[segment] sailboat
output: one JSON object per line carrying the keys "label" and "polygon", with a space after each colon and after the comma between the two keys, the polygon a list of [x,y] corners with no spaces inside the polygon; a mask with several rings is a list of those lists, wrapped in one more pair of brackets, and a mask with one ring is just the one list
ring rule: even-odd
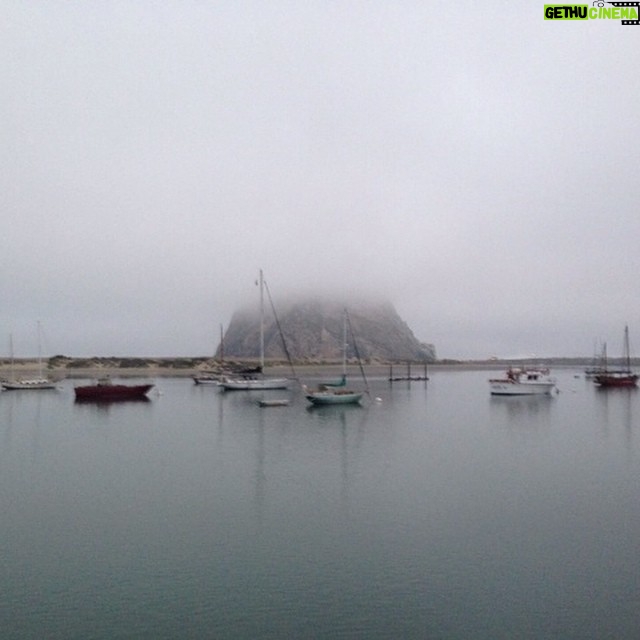
{"label": "sailboat", "polygon": [[355,404],[359,403],[364,393],[351,390],[346,387],[346,362],[347,340],[347,314],[345,309],[343,316],[343,344],[342,373],[341,379],[338,382],[321,384],[315,391],[310,389],[305,385],[302,384],[306,399],[314,405],[330,405]]}
{"label": "sailboat", "polygon": [[614,387],[636,387],[638,381],[639,375],[631,370],[630,359],[629,336],[628,326],[625,326],[624,337],[624,367],[619,369],[609,369],[607,365],[606,356],[606,344],[604,345],[603,354],[603,370],[594,377],[594,382],[601,387],[607,388]]}
{"label": "sailboat", "polygon": [[271,378],[263,376],[264,365],[264,280],[262,268],[259,273],[260,299],[260,366],[254,369],[223,377],[219,383],[219,387],[224,390],[262,390],[285,389],[289,387],[289,380],[286,378]]}
{"label": "sailboat", "polygon": [[2,388],[6,390],[35,390],[56,389],[56,382],[44,377],[43,372],[43,367],[41,353],[41,334],[40,321],[37,325],[38,343],[38,378],[18,379],[16,380],[13,373],[14,369],[13,342],[12,336],[10,336],[11,366],[11,380],[1,381]]}
{"label": "sailboat", "polygon": [[594,345],[594,354],[591,366],[586,368],[584,374],[586,378],[594,378],[595,376],[604,372],[603,362],[605,361],[606,344],[601,345],[601,353],[599,356],[597,353],[597,341]]}

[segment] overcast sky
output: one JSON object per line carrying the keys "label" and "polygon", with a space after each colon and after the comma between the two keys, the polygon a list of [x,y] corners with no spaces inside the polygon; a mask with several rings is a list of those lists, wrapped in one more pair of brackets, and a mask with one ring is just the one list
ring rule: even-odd
{"label": "overcast sky", "polygon": [[620,353],[625,322],[640,356],[640,79],[640,27],[622,26],[619,20],[544,21],[543,2],[319,1],[60,1],[0,0],[0,182],[2,193],[0,247],[0,346],[12,335],[16,356],[36,353],[36,321],[41,320],[48,355],[206,355],[216,350],[220,324],[227,325],[234,310],[257,293],[254,282],[262,267],[276,303],[291,292],[374,293],[392,302],[420,340],[434,343],[439,357],[593,355],[595,339],[608,340],[610,355]]}

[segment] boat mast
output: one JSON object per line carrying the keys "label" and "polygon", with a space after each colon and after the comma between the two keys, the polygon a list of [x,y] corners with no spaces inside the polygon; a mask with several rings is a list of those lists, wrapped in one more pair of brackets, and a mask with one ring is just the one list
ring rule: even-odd
{"label": "boat mast", "polygon": [[42,362],[41,351],[41,324],[39,320],[37,322],[37,331],[38,353],[38,360],[39,376],[42,380],[43,374]]}
{"label": "boat mast", "polygon": [[[365,374],[361,359],[359,350],[357,346],[356,337],[352,326],[351,321],[346,308],[345,309],[345,318],[349,325],[349,328],[353,342],[354,351],[357,358],[359,367],[363,380],[365,384],[365,391],[370,398],[371,396],[368,381]],[[346,337],[345,339],[345,346],[346,344]],[[346,347],[345,352],[346,354]]]}
{"label": "boat mast", "polygon": [[260,362],[261,370],[264,371],[264,289],[263,272],[260,268],[259,274],[260,296]]}
{"label": "boat mast", "polygon": [[343,357],[342,362],[342,374],[346,379],[346,364],[347,342],[347,313],[345,308],[343,315],[343,345],[342,353]]}
{"label": "boat mast", "polygon": [[10,334],[9,338],[10,358],[10,372],[11,380],[15,380],[14,356],[13,337],[11,333]]}
{"label": "boat mast", "polygon": [[626,371],[629,372],[631,371],[630,360],[630,355],[629,336],[628,325],[625,325],[624,344],[626,364]]}

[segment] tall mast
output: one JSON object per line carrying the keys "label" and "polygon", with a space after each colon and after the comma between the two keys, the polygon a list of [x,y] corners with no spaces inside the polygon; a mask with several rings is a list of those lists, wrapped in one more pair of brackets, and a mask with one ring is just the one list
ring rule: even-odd
{"label": "tall mast", "polygon": [[10,370],[11,380],[15,380],[14,365],[14,356],[13,337],[10,333],[9,340],[10,356],[11,366]]}
{"label": "tall mast", "polygon": [[37,330],[38,352],[38,357],[39,377],[42,378],[43,376],[42,368],[41,347],[41,325],[39,319],[37,322]]}
{"label": "tall mast", "polygon": [[631,370],[630,363],[630,353],[629,338],[628,325],[625,325],[624,344],[626,363],[626,370],[629,371]]}
{"label": "tall mast", "polygon": [[343,347],[342,351],[343,353],[342,370],[343,376],[346,376],[346,363],[347,341],[347,321],[346,308],[343,313]]}
{"label": "tall mast", "polygon": [[259,273],[260,295],[260,365],[262,370],[264,370],[264,289],[263,272],[261,268]]}

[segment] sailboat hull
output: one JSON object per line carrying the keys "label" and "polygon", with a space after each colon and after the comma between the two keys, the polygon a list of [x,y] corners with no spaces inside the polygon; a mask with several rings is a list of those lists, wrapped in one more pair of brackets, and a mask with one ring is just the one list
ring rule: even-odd
{"label": "sailboat hull", "polygon": [[225,379],[218,384],[224,390],[266,390],[287,389],[289,385],[289,380],[285,378],[246,379]]}
{"label": "sailboat hull", "polygon": [[35,390],[56,389],[56,383],[46,379],[32,379],[30,380],[8,381],[2,382],[2,388],[6,390]]}
{"label": "sailboat hull", "polygon": [[594,378],[594,383],[601,387],[637,387],[637,384],[639,376],[637,374],[629,373],[608,372],[603,374],[596,375]]}
{"label": "sailboat hull", "polygon": [[195,384],[200,385],[210,385],[219,386],[220,382],[219,376],[212,376],[205,375],[201,376],[194,376],[193,379]]}
{"label": "sailboat hull", "polygon": [[327,392],[313,392],[306,394],[307,400],[313,404],[318,406],[323,405],[333,405],[356,404],[360,402],[363,394],[359,392],[351,392],[347,391],[339,392],[325,391]]}

